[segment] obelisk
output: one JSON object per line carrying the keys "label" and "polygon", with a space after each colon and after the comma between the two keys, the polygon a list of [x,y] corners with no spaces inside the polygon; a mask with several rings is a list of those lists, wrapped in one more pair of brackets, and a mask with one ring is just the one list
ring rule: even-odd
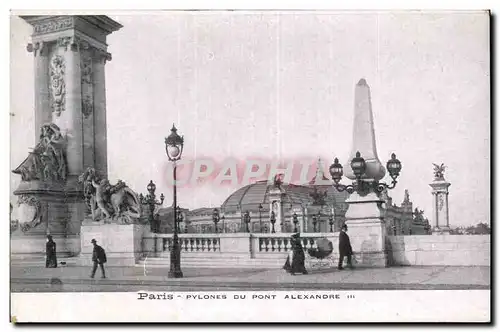
{"label": "obelisk", "polygon": [[88,167],[94,167],[101,177],[107,177],[106,113],[105,82],[105,63],[112,58],[107,51],[106,36],[121,28],[120,24],[106,16],[72,16],[22,16],[33,28],[32,41],[26,49],[34,54],[35,96],[35,139],[36,145],[28,157],[13,173],[22,175],[22,182],[13,194],[18,195],[21,207],[21,227],[11,235],[12,254],[28,254],[44,252],[45,234],[51,234],[58,245],[58,251],[65,251],[72,256],[80,251],[79,231],[86,209],[82,187],[77,178]]}
{"label": "obelisk", "polygon": [[[345,202],[349,205],[345,216],[352,247],[360,266],[387,266],[385,239],[386,235],[381,206],[383,201],[372,189],[369,193],[360,194],[354,191]],[[366,161],[366,171],[361,181],[373,182],[381,180],[385,174],[385,170],[378,158],[376,147],[375,133],[371,101],[370,89],[365,79],[360,79],[355,88],[354,120],[353,129],[353,139],[350,157],[344,169],[346,177],[355,180],[350,164],[351,160],[355,157],[357,150]]]}

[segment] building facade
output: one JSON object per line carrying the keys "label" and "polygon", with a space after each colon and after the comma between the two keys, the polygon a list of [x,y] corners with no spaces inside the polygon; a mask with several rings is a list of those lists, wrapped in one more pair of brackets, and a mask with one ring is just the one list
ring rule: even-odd
{"label": "building facade", "polygon": [[[250,232],[255,233],[284,233],[299,232],[304,233],[327,232],[338,232],[345,221],[345,216],[348,206],[346,200],[349,195],[346,191],[340,192],[331,185],[322,170],[320,161],[315,175],[308,185],[298,185],[282,183],[270,183],[266,180],[253,183],[245,186],[235,191],[218,207],[200,208],[192,210],[182,209],[182,221],[178,230],[182,233],[213,233],[217,232],[228,233]],[[415,215],[413,211],[413,204],[406,189],[404,199],[400,206],[393,204],[392,199],[385,191],[381,193],[387,234],[392,235],[418,235],[429,234],[429,223],[416,208]],[[171,233],[173,229],[173,212],[172,207],[158,209],[157,215],[161,233]]]}

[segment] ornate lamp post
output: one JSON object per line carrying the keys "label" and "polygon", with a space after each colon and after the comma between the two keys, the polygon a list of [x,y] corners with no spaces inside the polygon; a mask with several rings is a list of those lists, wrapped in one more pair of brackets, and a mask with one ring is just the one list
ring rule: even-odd
{"label": "ornate lamp post", "polygon": [[390,185],[376,181],[370,181],[370,182],[362,180],[362,178],[366,170],[366,162],[361,156],[359,151],[358,151],[355,158],[353,158],[350,165],[356,178],[352,185],[343,185],[339,183],[343,175],[343,167],[339,162],[338,158],[334,158],[334,163],[331,165],[329,170],[334,182],[334,187],[339,191],[346,191],[349,193],[357,192],[360,194],[365,194],[371,189],[379,193],[386,189],[391,189],[395,188],[397,182],[396,180],[402,168],[401,162],[396,158],[396,154],[392,153],[391,158],[387,163],[386,167],[392,179],[392,181]]}
{"label": "ornate lamp post", "polygon": [[249,233],[250,233],[249,225],[251,221],[251,219],[249,211],[247,210],[244,215],[244,221],[246,225],[246,232]]}
{"label": "ornate lamp post", "polygon": [[276,217],[274,211],[271,211],[270,221],[272,225],[272,229],[271,233],[275,233],[275,229]]}
{"label": "ornate lamp post", "polygon": [[147,187],[148,194],[145,197],[142,193],[139,196],[140,203],[144,205],[148,205],[149,209],[149,218],[151,230],[152,232],[157,233],[159,232],[159,223],[157,219],[154,215],[154,210],[156,205],[162,205],[164,201],[164,197],[163,192],[160,196],[160,201],[157,201],[155,194],[156,186],[151,179]]}
{"label": "ornate lamp post", "polygon": [[263,208],[262,204],[259,204],[259,208],[258,206],[259,212],[259,232],[262,233],[263,233],[262,228],[262,212]]}
{"label": "ornate lamp post", "polygon": [[221,218],[222,222],[222,232],[225,233],[226,233],[225,224],[225,218],[224,214]]}
{"label": "ornate lamp post", "polygon": [[184,138],[178,135],[174,124],[170,135],[165,139],[166,151],[169,161],[173,162],[173,195],[174,217],[174,229],[173,244],[170,255],[170,270],[168,274],[168,278],[182,278],[183,274],[181,270],[181,261],[179,240],[178,237],[179,228],[177,213],[177,201],[176,178],[176,162],[181,159],[182,153],[183,152]]}
{"label": "ornate lamp post", "polygon": [[297,233],[298,231],[297,225],[299,221],[298,218],[297,214],[294,212],[292,217],[293,219],[294,229],[294,233]]}
{"label": "ornate lamp post", "polygon": [[334,223],[334,219],[333,215],[330,215],[329,219],[330,231],[331,232],[333,233],[334,232],[333,227]]}
{"label": "ornate lamp post", "polygon": [[216,207],[213,211],[213,213],[212,218],[214,223],[215,229],[215,233],[218,233],[218,230],[217,225],[220,220],[220,216],[219,211]]}

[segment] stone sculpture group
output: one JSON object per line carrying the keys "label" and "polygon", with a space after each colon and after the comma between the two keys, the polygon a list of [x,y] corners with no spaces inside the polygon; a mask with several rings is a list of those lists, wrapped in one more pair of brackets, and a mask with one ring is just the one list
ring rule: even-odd
{"label": "stone sculpture group", "polygon": [[41,125],[41,132],[39,141],[33,150],[18,168],[13,172],[21,175],[23,181],[31,181],[35,180],[46,181],[66,181],[67,167],[65,151],[65,145],[66,141],[59,128],[56,124],[52,123]]}
{"label": "stone sculpture group", "polygon": [[138,223],[141,215],[141,204],[136,193],[127,186],[123,181],[119,180],[116,185],[111,185],[108,180],[99,178],[94,168],[90,167],[79,177],[79,182],[83,183],[86,202],[90,210],[93,221],[101,221],[102,223],[133,224]]}

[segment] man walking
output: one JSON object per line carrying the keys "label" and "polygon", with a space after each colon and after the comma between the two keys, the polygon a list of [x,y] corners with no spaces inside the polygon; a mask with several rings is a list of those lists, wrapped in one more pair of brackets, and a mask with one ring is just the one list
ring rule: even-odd
{"label": "man walking", "polygon": [[107,261],[105,251],[101,246],[97,245],[96,239],[92,239],[91,242],[93,245],[93,253],[92,255],[93,267],[91,275],[91,278],[94,278],[98,265],[100,266],[102,274],[102,278],[106,278],[105,274],[104,265]]}
{"label": "man walking", "polygon": [[343,264],[344,257],[347,257],[347,263],[349,268],[352,268],[352,264],[351,257],[353,253],[352,250],[349,237],[346,232],[347,230],[347,225],[344,224],[341,229],[341,231],[339,235],[339,255],[340,255],[338,264],[338,268],[339,270],[343,270],[342,264]]}

